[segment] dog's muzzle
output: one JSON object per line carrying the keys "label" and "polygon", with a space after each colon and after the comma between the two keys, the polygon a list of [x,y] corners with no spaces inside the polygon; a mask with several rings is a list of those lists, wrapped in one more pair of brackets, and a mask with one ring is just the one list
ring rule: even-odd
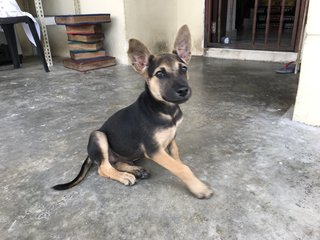
{"label": "dog's muzzle", "polygon": [[182,86],[175,90],[173,90],[165,96],[163,97],[165,101],[167,101],[173,103],[180,104],[186,102],[191,96],[192,92],[190,87],[188,86]]}
{"label": "dog's muzzle", "polygon": [[190,90],[192,90],[188,87],[183,87],[179,88],[176,92],[178,96],[183,98],[187,97],[190,93]]}

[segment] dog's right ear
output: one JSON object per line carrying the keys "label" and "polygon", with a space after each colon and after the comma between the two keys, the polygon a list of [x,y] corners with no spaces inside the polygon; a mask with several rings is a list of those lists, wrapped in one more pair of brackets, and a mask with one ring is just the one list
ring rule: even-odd
{"label": "dog's right ear", "polygon": [[139,41],[135,39],[130,39],[129,42],[129,48],[127,52],[128,56],[135,71],[136,71],[141,74],[144,74],[145,70],[147,69],[149,56],[150,56],[150,52],[149,51],[145,45]]}

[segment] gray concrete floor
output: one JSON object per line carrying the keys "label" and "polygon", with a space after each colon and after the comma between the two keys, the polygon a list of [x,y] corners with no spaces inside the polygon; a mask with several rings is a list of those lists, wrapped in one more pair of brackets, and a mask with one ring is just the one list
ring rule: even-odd
{"label": "gray concrete floor", "polygon": [[71,180],[78,172],[85,157],[88,135],[102,124],[104,120],[114,112],[135,100],[143,88],[143,80],[128,66],[121,65],[85,73],[65,69],[58,60],[50,74],[45,73],[38,59],[26,59],[22,69],[14,70],[9,67],[0,67],[0,168],[1,172],[0,217],[0,239],[154,239],[217,239],[225,240],[240,239],[244,240],[277,239],[320,239],[320,129],[290,121],[290,109],[294,102],[299,78],[294,75],[278,75],[274,72],[282,64],[210,59],[194,56],[190,68],[190,83],[193,89],[193,96],[190,101],[182,105],[185,117],[177,136],[182,158],[200,178],[210,184],[215,189],[215,196],[208,200],[199,200],[193,197],[173,175],[147,159],[139,162],[151,171],[152,178],[140,181],[132,187],[126,187],[116,182],[99,177],[94,169],[82,184],[66,191],[60,192],[51,190],[51,186]]}

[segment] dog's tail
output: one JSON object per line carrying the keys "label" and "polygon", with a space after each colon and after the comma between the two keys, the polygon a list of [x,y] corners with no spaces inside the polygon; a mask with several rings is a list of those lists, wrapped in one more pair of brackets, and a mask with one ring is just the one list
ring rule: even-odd
{"label": "dog's tail", "polygon": [[88,156],[83,163],[80,171],[76,178],[70,182],[63,184],[59,184],[52,187],[55,190],[65,190],[70,188],[78,184],[84,179],[91,167],[93,162],[92,161]]}

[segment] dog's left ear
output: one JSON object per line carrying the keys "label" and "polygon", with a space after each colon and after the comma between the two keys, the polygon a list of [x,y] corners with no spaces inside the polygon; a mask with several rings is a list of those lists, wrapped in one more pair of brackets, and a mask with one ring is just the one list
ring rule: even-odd
{"label": "dog's left ear", "polygon": [[149,51],[145,45],[139,41],[135,39],[130,39],[129,42],[129,48],[127,52],[128,56],[130,59],[134,70],[141,74],[144,74],[146,69],[147,69],[149,56],[150,56],[150,52]]}
{"label": "dog's left ear", "polygon": [[179,30],[176,37],[174,44],[174,49],[173,53],[177,54],[180,58],[188,64],[191,58],[191,35],[189,29],[187,25],[183,25]]}

